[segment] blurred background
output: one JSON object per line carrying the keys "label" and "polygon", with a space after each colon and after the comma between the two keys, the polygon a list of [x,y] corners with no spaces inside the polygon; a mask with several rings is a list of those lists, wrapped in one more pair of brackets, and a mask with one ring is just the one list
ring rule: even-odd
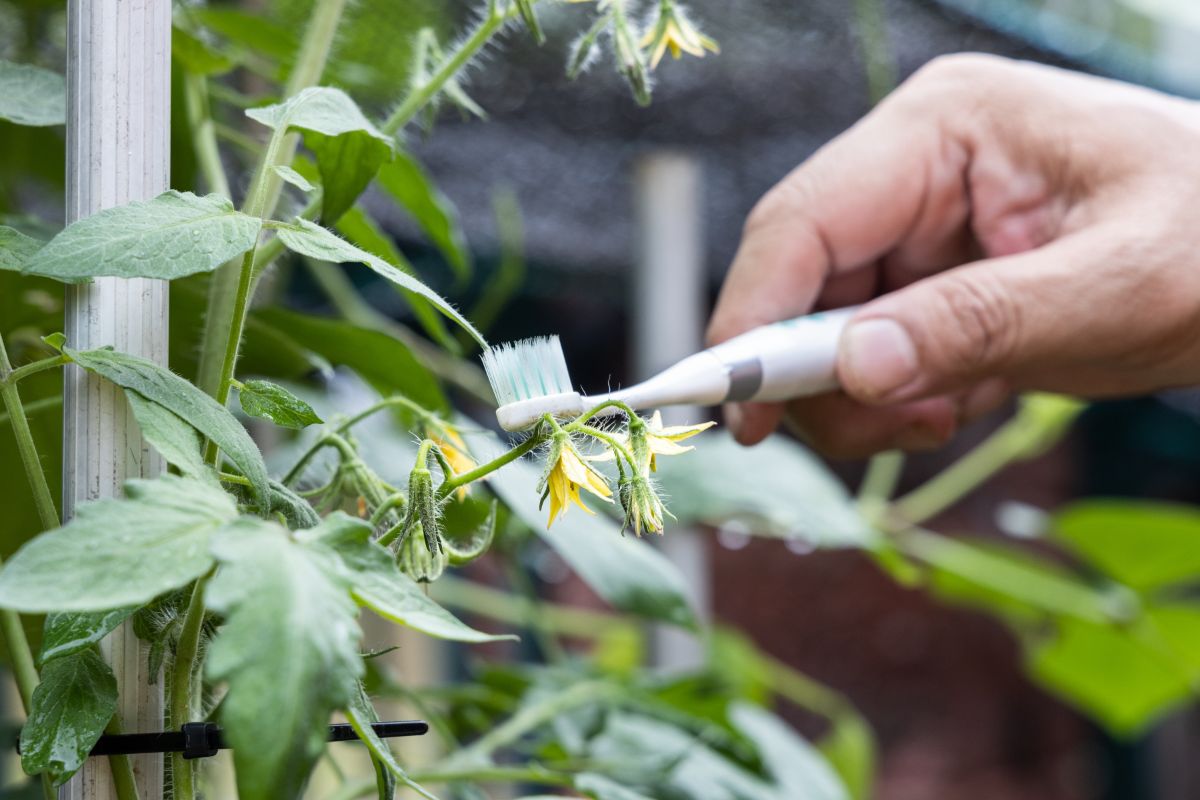
{"label": "blurred background", "polygon": [[[542,11],[549,42],[537,49],[514,27],[503,46],[474,67],[465,87],[490,118],[486,123],[448,110],[437,119],[434,135],[412,137],[408,145],[456,209],[477,265],[467,297],[503,292],[489,335],[493,341],[559,333],[576,381],[593,390],[630,382],[695,347],[750,208],[768,188],[825,142],[854,123],[895,84],[939,54],[978,50],[1112,76],[1187,96],[1200,95],[1200,4],[1192,0],[693,0],[694,19],[721,43],[721,55],[659,67],[652,106],[639,108],[617,74],[599,67],[572,83],[562,72],[579,7],[552,3]],[[1117,737],[1028,679],[1017,635],[994,616],[953,607],[894,582],[866,555],[756,537],[740,522],[667,536],[661,544],[685,570],[710,619],[743,632],[767,652],[844,693],[868,718],[881,742],[877,796],[883,800],[1182,800],[1200,797],[1200,714],[1177,710],[1136,735]],[[937,530],[1010,538],[1071,499],[1096,495],[1200,502],[1200,394],[1176,391],[1168,396],[1096,404],[1061,445],[995,480],[930,523]],[[348,12],[355,20],[338,46],[337,76],[379,113],[395,98],[394,88],[375,76],[403,74],[410,60],[412,31],[427,24],[448,40],[471,16],[469,4],[431,0],[361,0]],[[0,126],[0,211],[61,223],[61,140],[40,130]],[[62,68],[63,10],[50,0],[0,1],[0,57]],[[421,274],[450,295],[456,291],[437,251],[411,216],[378,197],[365,200]],[[599,604],[549,551],[530,566],[542,593],[565,603]],[[1010,410],[970,428],[944,453],[912,459],[901,490],[937,472],[994,429]],[[243,7],[268,13],[272,36],[297,38],[308,8],[304,0],[248,0]],[[506,214],[519,207],[524,259],[504,257],[496,203]],[[668,667],[696,657],[694,643],[665,633],[656,639],[655,658]],[[300,279],[289,287],[289,303],[310,311],[328,306],[315,285]],[[182,144],[173,158],[174,187],[195,185],[194,163]],[[403,321],[408,313],[398,297],[363,285],[380,310]],[[1156,673],[1120,673],[1120,689],[1153,691]],[[214,28],[240,11],[236,4],[213,4],[206,23]],[[857,484],[862,464],[832,465],[850,486]],[[816,732],[815,721],[793,710],[788,718],[806,732]],[[444,652],[437,663],[452,669],[457,657]]]}

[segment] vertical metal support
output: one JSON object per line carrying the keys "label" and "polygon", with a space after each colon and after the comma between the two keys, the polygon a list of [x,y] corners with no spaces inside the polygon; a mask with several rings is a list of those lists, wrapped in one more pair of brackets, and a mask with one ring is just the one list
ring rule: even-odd
{"label": "vertical metal support", "polygon": [[[695,160],[679,154],[660,153],[645,157],[638,166],[635,181],[635,202],[639,234],[633,281],[632,316],[635,378],[643,379],[701,348],[707,307],[704,259],[702,173]],[[701,615],[710,609],[710,567],[706,540],[697,533],[676,529],[662,540],[662,550],[684,572]],[[667,668],[683,668],[698,665],[704,660],[703,644],[690,635],[673,628],[661,628],[654,635],[655,664]],[[664,409],[664,419],[669,423],[698,422],[699,409],[689,407]]]}
{"label": "vertical metal support", "polygon": [[[71,222],[109,207],[151,198],[169,187],[170,30],[171,0],[70,0],[68,10],[67,222]],[[121,390],[71,365],[66,370],[64,390],[64,517],[71,517],[78,502],[119,494],[127,478],[156,475],[164,469],[160,458],[145,444]],[[73,348],[108,346],[165,364],[167,355],[167,285],[160,280],[104,278],[67,289],[65,334]],[[127,623],[101,644],[116,675],[121,698],[120,712],[126,731],[161,730],[163,713],[161,682],[151,688],[145,651]],[[80,774],[60,791],[60,799],[103,800],[115,797],[106,759],[89,759]],[[144,756],[133,760],[140,796],[145,800],[162,796],[162,756]]]}

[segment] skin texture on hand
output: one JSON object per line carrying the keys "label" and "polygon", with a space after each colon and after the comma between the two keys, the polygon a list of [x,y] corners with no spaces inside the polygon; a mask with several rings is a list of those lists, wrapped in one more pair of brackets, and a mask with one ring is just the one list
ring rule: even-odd
{"label": "skin texture on hand", "polygon": [[1037,389],[1094,397],[1134,394],[1200,382],[1200,110],[1192,103],[1132,86],[1037,65],[978,55],[943,56],[922,69],[859,123],[819,151],[769,192],[752,211],[710,325],[709,343],[717,343],[759,325],[824,308],[866,303],[843,335],[837,366],[843,391],[781,404],[744,404],[727,410],[727,422],[740,442],[754,444],[775,429],[785,414],[817,449],[836,457],[861,457],[887,448],[930,449],[945,443],[960,426],[1000,405],[1014,391]]}

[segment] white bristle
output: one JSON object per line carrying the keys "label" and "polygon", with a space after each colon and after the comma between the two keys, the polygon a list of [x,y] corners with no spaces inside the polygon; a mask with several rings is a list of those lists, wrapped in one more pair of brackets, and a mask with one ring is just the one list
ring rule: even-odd
{"label": "white bristle", "polygon": [[484,368],[499,405],[503,406],[520,401],[564,393],[572,392],[571,382],[564,354],[558,336],[533,338],[491,347],[483,353],[482,359]]}

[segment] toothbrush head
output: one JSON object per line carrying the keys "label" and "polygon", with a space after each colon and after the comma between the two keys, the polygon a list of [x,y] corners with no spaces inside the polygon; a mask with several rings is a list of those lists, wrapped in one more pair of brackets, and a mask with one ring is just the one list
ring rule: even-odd
{"label": "toothbrush head", "polygon": [[482,358],[484,368],[498,403],[497,419],[503,429],[510,431],[524,430],[535,424],[547,413],[558,416],[580,415],[585,411],[583,397],[572,389],[570,377],[559,338],[552,336],[533,338],[491,347],[484,352]]}

